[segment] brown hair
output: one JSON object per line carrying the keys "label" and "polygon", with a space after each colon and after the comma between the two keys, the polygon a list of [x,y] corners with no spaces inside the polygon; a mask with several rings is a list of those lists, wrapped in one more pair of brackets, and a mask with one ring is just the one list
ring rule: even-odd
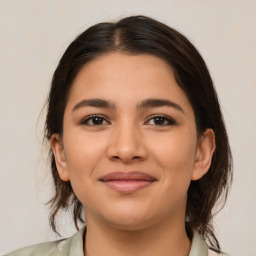
{"label": "brown hair", "polygon": [[[186,214],[186,227],[188,234],[194,229],[198,231],[204,239],[208,240],[210,247],[217,252],[220,252],[220,247],[212,226],[213,210],[219,198],[224,206],[232,177],[232,159],[227,134],[216,93],[209,72],[203,59],[196,49],[185,37],[175,30],[156,20],[143,16],[131,16],[114,23],[100,23],[91,27],[78,36],[69,46],[62,57],[53,76],[48,102],[48,109],[45,127],[45,136],[49,141],[54,132],[62,136],[63,118],[69,92],[73,82],[78,73],[85,64],[98,56],[108,52],[121,51],[132,54],[150,54],[160,57],[168,63],[174,72],[177,83],[185,92],[193,108],[196,119],[197,132],[199,137],[208,127],[214,131],[216,140],[216,148],[209,171],[199,180],[191,182],[188,191]],[[58,174],[53,153],[50,149],[51,169],[55,187],[55,194],[50,201],[51,206],[50,223],[52,228],[56,233],[56,215],[60,210],[72,208],[74,224],[78,229],[78,221],[84,222],[82,215],[83,206],[74,193],[70,183],[61,180]]]}

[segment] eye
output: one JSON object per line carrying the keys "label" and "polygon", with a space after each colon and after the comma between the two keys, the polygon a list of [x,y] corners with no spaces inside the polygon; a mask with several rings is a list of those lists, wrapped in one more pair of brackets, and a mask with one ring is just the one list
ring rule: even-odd
{"label": "eye", "polygon": [[173,125],[177,125],[177,122],[173,119],[164,115],[154,115],[156,116],[151,116],[146,122],[146,124],[157,126],[164,126]]}
{"label": "eye", "polygon": [[81,123],[82,125],[95,126],[108,125],[110,124],[109,121],[107,121],[105,117],[98,115],[93,115],[86,117]]}

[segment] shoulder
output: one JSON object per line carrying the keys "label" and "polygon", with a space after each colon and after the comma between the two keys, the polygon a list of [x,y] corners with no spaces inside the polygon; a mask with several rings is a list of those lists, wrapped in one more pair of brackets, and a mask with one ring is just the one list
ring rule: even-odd
{"label": "shoulder", "polygon": [[208,252],[208,256],[228,256],[228,255],[223,253],[219,254],[209,249]]}
{"label": "shoulder", "polygon": [[68,256],[70,251],[74,252],[74,255],[79,256],[83,256],[83,238],[84,234],[86,231],[85,227],[78,232],[76,234],[69,238],[55,241],[51,242],[42,243],[35,245],[26,247],[12,252],[5,255],[6,256]]}
{"label": "shoulder", "polygon": [[209,249],[208,252],[208,256],[217,256],[220,255],[215,252]]}
{"label": "shoulder", "polygon": [[[35,245],[26,247],[25,248],[19,249],[8,254],[6,256],[28,256],[32,255],[35,256],[40,255],[51,256],[60,255],[60,250],[58,250],[58,245],[62,243],[61,239],[60,241],[48,242]],[[62,240],[64,241],[66,240]]]}
{"label": "shoulder", "polygon": [[193,236],[192,241],[191,248],[189,256],[229,256],[226,254],[221,253],[219,254],[210,249],[209,248],[207,244],[196,230],[193,230]]}

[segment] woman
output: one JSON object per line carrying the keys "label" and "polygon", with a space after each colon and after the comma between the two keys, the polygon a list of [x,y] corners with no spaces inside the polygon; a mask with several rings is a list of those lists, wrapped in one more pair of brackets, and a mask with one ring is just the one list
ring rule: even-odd
{"label": "woman", "polygon": [[85,214],[86,226],[69,239],[46,243],[25,248],[8,255],[74,255],[78,256],[117,255],[154,255],[199,256],[212,255],[213,251],[220,254],[221,250],[212,226],[213,208],[220,198],[225,202],[232,176],[231,155],[227,135],[215,90],[207,68],[201,56],[190,42],[178,32],[155,20],[141,15],[123,19],[116,23],[101,23],[89,28],[72,42],[61,59],[53,77],[51,90],[49,95],[45,134],[50,143],[51,166],[55,187],[55,194],[51,201],[50,225],[56,233],[55,217],[60,210],[72,208],[74,221],[77,228],[79,221],[84,223],[83,214]]}

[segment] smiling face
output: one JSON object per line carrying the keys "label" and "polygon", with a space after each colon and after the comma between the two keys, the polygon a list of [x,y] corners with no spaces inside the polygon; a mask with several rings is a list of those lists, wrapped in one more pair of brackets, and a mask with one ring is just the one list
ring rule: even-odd
{"label": "smiling face", "polygon": [[68,99],[64,115],[63,126],[63,136],[52,135],[51,144],[59,174],[62,180],[66,181],[70,180],[75,194],[84,206],[88,226],[95,221],[125,229],[136,229],[145,228],[160,222],[177,223],[184,223],[187,193],[191,179],[199,179],[206,173],[210,165],[212,154],[214,150],[214,136],[211,130],[206,131],[198,142],[193,110],[185,94],[176,83],[172,70],[162,59],[149,55],[130,55],[122,53],[110,53],[98,57],[87,64],[83,68],[78,74],[72,86]]}

